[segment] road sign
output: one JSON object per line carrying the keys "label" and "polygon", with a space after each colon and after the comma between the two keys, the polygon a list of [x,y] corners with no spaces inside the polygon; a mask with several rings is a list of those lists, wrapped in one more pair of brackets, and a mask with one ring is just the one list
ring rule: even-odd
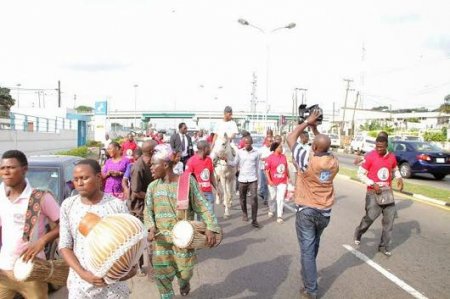
{"label": "road sign", "polygon": [[95,115],[107,115],[107,101],[97,101],[99,102],[95,102]]}

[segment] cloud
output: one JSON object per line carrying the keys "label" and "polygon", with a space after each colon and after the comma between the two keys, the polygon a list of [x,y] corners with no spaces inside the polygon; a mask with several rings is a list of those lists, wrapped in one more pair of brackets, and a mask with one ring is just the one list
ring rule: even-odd
{"label": "cloud", "polygon": [[117,63],[75,63],[77,64],[73,64],[65,65],[64,68],[76,71],[93,72],[100,72],[117,71],[121,71],[127,69],[130,65],[131,64]]}

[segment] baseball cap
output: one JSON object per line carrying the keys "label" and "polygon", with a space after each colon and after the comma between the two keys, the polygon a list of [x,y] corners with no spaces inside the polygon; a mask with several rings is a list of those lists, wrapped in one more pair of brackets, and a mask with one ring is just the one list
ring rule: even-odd
{"label": "baseball cap", "polygon": [[225,113],[232,113],[232,108],[230,106],[226,106],[224,110]]}

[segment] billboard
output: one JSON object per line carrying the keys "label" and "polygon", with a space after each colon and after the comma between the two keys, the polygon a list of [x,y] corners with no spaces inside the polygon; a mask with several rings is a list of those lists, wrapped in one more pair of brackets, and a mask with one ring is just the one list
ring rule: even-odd
{"label": "billboard", "polygon": [[107,115],[107,101],[98,101],[96,102],[95,103],[95,109],[94,114],[97,115]]}

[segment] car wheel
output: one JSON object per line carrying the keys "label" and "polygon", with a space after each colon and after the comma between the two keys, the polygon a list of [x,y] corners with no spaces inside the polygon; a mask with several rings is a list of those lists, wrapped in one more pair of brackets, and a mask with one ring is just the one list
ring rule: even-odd
{"label": "car wheel", "polygon": [[412,174],[410,165],[406,162],[405,162],[401,164],[399,168],[400,173],[403,178],[410,178]]}
{"label": "car wheel", "polygon": [[445,178],[446,174],[433,174],[433,176],[434,176],[436,180],[443,180]]}

